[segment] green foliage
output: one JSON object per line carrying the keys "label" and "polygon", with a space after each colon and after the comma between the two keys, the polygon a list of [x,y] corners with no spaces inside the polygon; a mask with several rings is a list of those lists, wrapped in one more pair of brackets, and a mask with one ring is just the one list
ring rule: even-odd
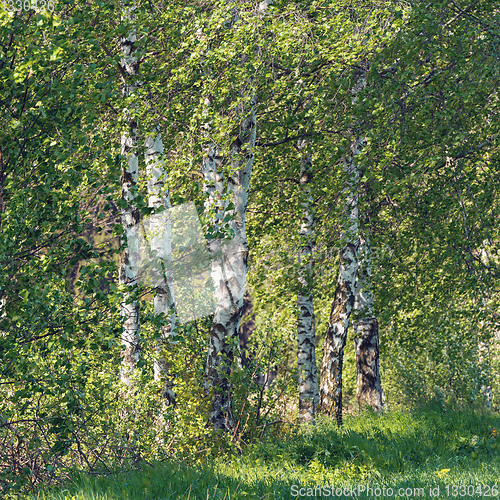
{"label": "green foliage", "polygon": [[[238,420],[237,435],[237,442],[242,446],[259,440],[268,435],[279,435],[281,428],[294,422],[296,418],[294,408],[296,388],[296,372],[290,373],[290,359],[292,355],[289,348],[290,336],[290,331],[283,325],[278,331],[274,331],[273,322],[269,319],[262,324],[257,320],[254,330],[246,347],[247,364],[237,366],[233,373],[232,381],[235,388],[234,401],[234,413]],[[272,379],[273,373],[277,378]]]}
{"label": "green foliage", "polygon": [[[82,38],[76,34],[62,2],[57,14],[34,12],[0,13],[0,37],[7,42],[0,53],[1,105],[1,166],[0,295],[2,302],[0,322],[0,343],[2,394],[0,406],[0,454],[2,487],[15,491],[27,484],[36,484],[41,480],[51,480],[57,467],[62,464],[74,464],[75,456],[69,452],[81,438],[81,430],[95,414],[97,408],[103,408],[106,385],[101,382],[88,391],[103,367],[114,370],[116,351],[116,303],[114,293],[105,294],[99,287],[112,268],[108,262],[104,267],[88,265],[77,286],[84,296],[75,294],[72,289],[72,270],[80,261],[87,262],[104,254],[84,241],[83,234],[90,220],[81,200],[83,193],[106,195],[97,182],[107,178],[97,161],[92,171],[87,168],[99,157],[108,158],[97,146],[102,138],[92,125],[97,116],[92,102],[82,96],[88,92],[90,82],[81,65],[75,63],[85,52],[78,44]],[[102,435],[85,437],[100,442]],[[104,377],[109,384],[109,373]]]}
{"label": "green foliage", "polygon": [[[354,134],[363,133],[366,145],[358,158],[363,168],[360,212],[376,253],[373,279],[381,336],[383,384],[390,406],[412,406],[435,400],[444,408],[482,403],[481,386],[492,384],[498,407],[500,358],[494,344],[498,325],[499,178],[498,171],[498,7],[495,2],[412,2],[276,1],[265,15],[256,15],[255,4],[240,2],[237,20],[229,2],[137,2],[135,23],[122,19],[116,2],[60,0],[54,12],[0,11],[0,485],[11,494],[41,483],[69,478],[75,469],[98,473],[167,458],[206,464],[200,470],[173,464],[112,482],[111,494],[124,499],[152,495],[207,498],[223,481],[233,496],[288,498],[292,480],[317,484],[326,478],[339,484],[388,479],[399,484],[435,484],[437,471],[450,470],[440,483],[469,479],[468,468],[485,484],[496,479],[497,437],[471,415],[442,413],[364,415],[340,432],[325,420],[312,431],[295,431],[297,262],[301,213],[299,138],[307,139],[313,167],[312,195],[315,224],[313,291],[318,339],[325,332],[337,273],[343,202],[343,163]],[[152,359],[164,319],[153,315],[150,290],[140,289],[143,353],[133,396],[126,399],[119,383],[121,318],[116,266],[121,169],[120,136],[127,126],[122,111],[126,106],[138,121],[141,140],[159,130],[163,139],[172,203],[194,200],[202,212],[203,198],[199,167],[209,141],[219,145],[225,177],[232,169],[228,158],[244,115],[252,106],[257,114],[258,134],[248,205],[249,285],[254,302],[256,330],[249,346],[253,364],[234,367],[231,377],[235,433],[217,436],[206,424],[210,400],[203,383],[210,318],[181,327],[167,350],[177,393],[177,406],[164,408],[152,376]],[[137,28],[136,55],[141,62],[139,86],[127,99],[123,99],[118,40]],[[352,103],[352,84],[360,65],[369,66],[367,87]],[[350,338],[346,359],[346,393],[355,393],[355,372]],[[259,385],[255,377],[277,367],[278,377],[268,390]],[[141,177],[136,200],[141,213],[148,215],[146,183]],[[480,360],[479,341],[489,346],[490,355]],[[482,416],[480,421],[499,429],[495,418]],[[275,440],[260,448],[252,444],[261,439]],[[74,490],[73,498],[85,498],[85,492]],[[219,457],[211,468],[203,461]],[[107,482],[95,483],[105,492]]]}
{"label": "green foliage", "polygon": [[[388,245],[390,251],[376,260],[373,280],[381,333],[382,367],[389,402],[420,403],[430,399],[458,403],[479,401],[481,385],[493,383],[494,377],[489,364],[496,359],[494,318],[498,310],[498,266],[494,263],[498,234],[497,178],[490,175],[497,165],[497,114],[495,74],[498,68],[497,39],[481,20],[492,16],[492,23],[497,27],[498,13],[488,1],[477,7],[471,15],[459,16],[437,3],[426,5],[416,1],[406,12],[403,29],[374,57],[369,76],[369,85],[360,99],[356,114],[369,131],[367,146],[359,157],[365,166],[366,189],[362,199],[362,211],[370,214],[369,227],[373,247]],[[490,346],[490,360],[481,362],[477,346],[481,341]],[[476,110],[481,101],[481,113]]]}

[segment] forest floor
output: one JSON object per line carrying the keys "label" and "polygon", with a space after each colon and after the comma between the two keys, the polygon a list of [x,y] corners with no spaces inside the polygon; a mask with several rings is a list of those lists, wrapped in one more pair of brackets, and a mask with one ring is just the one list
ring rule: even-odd
{"label": "forest floor", "polygon": [[257,444],[247,445],[241,454],[220,457],[204,464],[193,465],[175,462],[144,466],[139,470],[103,477],[82,476],[71,484],[55,490],[39,491],[37,495],[24,498],[43,500],[204,500],[346,498],[499,498],[500,482],[500,415],[496,413],[483,413],[433,409],[409,412],[393,411],[380,416],[369,412],[347,415],[341,431],[330,421],[322,419],[312,429],[294,428]]}

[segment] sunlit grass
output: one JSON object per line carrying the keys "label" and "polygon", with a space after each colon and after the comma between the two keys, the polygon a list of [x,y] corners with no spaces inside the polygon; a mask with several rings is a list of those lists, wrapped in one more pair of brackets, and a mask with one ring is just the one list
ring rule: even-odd
{"label": "sunlit grass", "polygon": [[[321,418],[314,428],[295,429],[283,438],[247,446],[241,455],[226,456],[200,466],[189,466],[183,463],[168,463],[143,466],[143,470],[127,472],[108,477],[91,477],[83,475],[66,488],[39,493],[34,498],[41,500],[80,500],[249,499],[271,499],[316,498],[307,493],[315,493],[317,498],[352,498],[351,487],[358,493],[357,498],[375,498],[377,492],[386,492],[385,498],[414,498],[424,491],[426,498],[439,487],[439,498],[463,497],[482,498],[487,490],[490,498],[499,498],[493,487],[500,487],[500,418],[498,414],[488,414],[427,409],[412,413],[394,411],[381,416],[370,412],[346,417],[344,428],[340,431],[331,420]],[[314,490],[315,486],[328,486],[340,493],[340,488],[347,489],[339,496],[328,496],[330,489]],[[359,491],[360,487],[380,488],[367,496]]]}

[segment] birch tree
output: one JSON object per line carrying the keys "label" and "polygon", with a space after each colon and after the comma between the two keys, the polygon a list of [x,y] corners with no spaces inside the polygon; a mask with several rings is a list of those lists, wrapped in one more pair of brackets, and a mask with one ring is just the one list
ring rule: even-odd
{"label": "birch tree", "polygon": [[[203,174],[210,187],[204,189],[209,195],[207,204],[213,204],[216,194],[224,200],[220,211],[215,214],[216,234],[222,229],[221,223],[226,225],[231,237],[223,241],[218,238],[209,245],[213,261],[212,274],[215,290],[215,312],[210,332],[206,368],[206,390],[212,391],[212,403],[209,421],[215,428],[227,431],[233,428],[232,402],[231,389],[229,378],[234,358],[234,353],[243,308],[248,261],[248,245],[246,231],[246,212],[256,138],[257,121],[255,107],[254,74],[240,82],[237,94],[239,102],[234,105],[236,113],[234,119],[239,121],[238,130],[230,148],[229,171],[225,180],[221,167],[225,164],[215,144],[211,146],[211,152],[203,164]],[[245,38],[249,35],[234,25],[240,20],[241,10],[233,10],[231,19],[224,23],[228,32],[237,37],[245,36],[242,53],[237,55],[241,65],[248,64],[253,57],[258,57],[261,49],[258,45],[249,48]],[[255,29],[256,20],[266,13],[271,0],[264,0],[249,14],[250,24]],[[243,44],[240,38],[238,45]]]}
{"label": "birch tree", "polygon": [[[312,289],[312,242],[314,221],[312,207],[313,199],[311,195],[310,184],[312,180],[312,154],[304,153],[300,168],[301,202],[303,214],[300,229],[300,235],[301,245],[299,251],[299,290],[297,298],[297,304],[299,311],[297,330],[298,348],[298,376],[299,410],[300,420],[310,424],[314,423],[314,418],[319,400],[315,346],[315,322]],[[298,148],[302,153],[306,146],[306,140],[302,139],[298,143]]]}
{"label": "birch tree", "polygon": [[[140,220],[140,212],[134,201],[137,196],[137,187],[139,172],[139,138],[138,125],[132,109],[125,107],[123,111],[128,130],[123,133],[121,139],[121,155],[127,160],[122,168],[121,179],[121,198],[122,202],[121,217],[125,240],[128,246],[123,249],[120,256],[119,269],[119,284],[124,286],[125,290],[121,307],[121,313],[123,320],[122,345],[123,345],[121,379],[128,386],[132,385],[132,377],[140,357],[141,347],[140,342],[139,303],[133,296],[138,277],[137,256],[137,248],[132,247],[138,240],[134,232],[138,227]],[[125,102],[130,106],[137,83],[139,64],[134,53],[135,49],[134,45],[137,40],[135,29],[132,29],[127,37],[121,39],[121,49],[122,53],[121,66],[125,75],[123,79],[122,94]],[[133,23],[136,18],[134,11],[135,3],[131,7],[124,7],[122,19]]]}
{"label": "birch tree", "polygon": [[[354,138],[351,144],[350,150],[344,164],[344,170],[346,178],[346,195],[344,219],[344,231],[342,237],[343,245],[340,251],[340,262],[339,273],[325,339],[321,372],[320,403],[322,411],[329,414],[334,413],[338,426],[342,425],[342,374],[344,349],[346,342],[350,316],[354,305],[356,293],[356,281],[358,269],[358,253],[360,244],[359,235],[359,217],[358,208],[360,169],[355,159],[363,145],[363,139],[357,136],[357,131],[353,131]],[[361,68],[355,76],[355,84],[352,91],[354,103],[357,94],[366,84],[366,70]]]}
{"label": "birch tree", "polygon": [[[165,165],[163,157],[164,151],[161,134],[157,133],[156,137],[149,137],[146,141],[145,161],[148,180],[149,206],[156,211],[149,218],[149,229],[151,237],[151,248],[154,258],[161,259],[164,265],[165,274],[157,277],[154,287],[156,294],[154,298],[154,314],[166,315],[166,323],[161,327],[160,338],[155,348],[156,356],[154,360],[154,378],[156,382],[163,381],[162,398],[169,404],[175,404],[175,393],[173,389],[173,382],[170,377],[168,363],[164,357],[163,352],[167,347],[176,327],[176,313],[174,307],[174,300],[173,279],[171,275],[171,227],[169,215],[165,216],[165,212],[159,209],[171,209],[170,197],[165,187],[166,175]],[[159,230],[162,235],[155,235]]]}
{"label": "birch tree", "polygon": [[[124,331],[121,339],[124,348],[121,378],[127,385],[131,384],[130,376],[134,371],[140,358],[141,346],[139,312],[139,302],[133,298],[133,291],[139,276],[139,250],[137,246],[140,239],[137,233],[141,217],[140,211],[136,203],[139,174],[139,152],[144,147],[148,194],[148,206],[154,210],[149,219],[150,243],[154,258],[163,261],[168,270],[171,256],[170,241],[170,228],[162,208],[167,209],[171,207],[169,195],[165,187],[166,173],[163,155],[164,151],[161,135],[156,129],[148,136],[143,145],[144,135],[139,129],[138,118],[134,117],[138,110],[134,93],[139,85],[138,80],[139,64],[135,54],[137,38],[135,24],[136,20],[135,3],[130,7],[125,7],[122,19],[129,21],[133,27],[128,36],[121,39],[122,55],[121,66],[124,79],[122,96],[132,102],[134,109],[125,108],[124,117],[129,129],[122,136],[121,154],[126,157],[127,162],[121,177],[123,206],[121,216],[127,247],[122,251],[119,274],[120,284],[130,288],[124,295],[121,313],[124,319]],[[162,354],[175,327],[176,318],[174,307],[173,285],[171,275],[155,277],[154,313],[167,315],[167,322],[161,327],[160,340],[155,347],[154,370],[154,378],[157,383],[163,380],[162,399],[168,403],[175,403],[175,397],[172,381],[168,374],[168,365]],[[158,231],[165,232],[161,238],[154,235]]]}
{"label": "birch tree", "polygon": [[[212,402],[210,421],[216,429],[228,430],[233,428],[232,402],[229,378],[234,357],[234,343],[238,337],[238,330],[242,312],[248,262],[248,246],[246,232],[246,211],[256,136],[256,111],[252,110],[249,115],[241,124],[239,134],[232,147],[231,168],[232,173],[226,183],[226,191],[234,208],[217,211],[217,222],[223,217],[229,219],[228,226],[233,235],[232,239],[223,241],[217,238],[210,243],[210,251],[213,259],[212,276],[214,282],[216,305],[209,340],[206,370],[206,388],[212,390]],[[204,162],[203,174],[206,180],[214,183],[209,186],[209,203],[212,203],[217,193],[223,192],[223,174],[217,171],[217,163],[214,150],[211,155]]]}
{"label": "birch tree", "polygon": [[353,328],[355,337],[354,341],[356,360],[356,397],[358,404],[371,406],[375,410],[380,412],[383,408],[384,402],[380,376],[379,361],[379,347],[378,322],[374,312],[374,299],[371,284],[372,271],[371,266],[371,250],[367,235],[362,235],[360,241],[358,263],[358,274],[356,282],[356,292],[354,308],[356,317]]}
{"label": "birch tree", "polygon": [[359,150],[360,144],[354,140],[351,151],[346,160],[344,166],[347,182],[344,221],[343,245],[340,251],[340,264],[336,288],[325,338],[321,370],[320,397],[320,406],[322,411],[328,414],[335,414],[338,425],[342,425],[342,374],[344,349],[346,341],[350,315],[354,304],[356,291],[355,287],[358,268],[357,252],[359,247],[358,226],[358,198],[359,170],[354,160]]}

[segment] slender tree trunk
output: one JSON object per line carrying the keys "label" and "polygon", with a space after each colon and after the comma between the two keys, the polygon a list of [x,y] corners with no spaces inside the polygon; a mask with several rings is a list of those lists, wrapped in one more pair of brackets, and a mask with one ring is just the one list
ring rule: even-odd
{"label": "slender tree trunk", "polygon": [[379,365],[379,349],[378,322],[374,312],[374,304],[373,293],[371,289],[371,252],[369,241],[365,238],[360,238],[358,277],[356,284],[355,308],[358,319],[354,323],[354,341],[356,358],[357,380],[356,398],[360,406],[368,405],[377,411],[382,411],[384,404],[384,398],[381,383]]}
{"label": "slender tree trunk", "polygon": [[[359,228],[358,197],[360,170],[355,160],[363,145],[363,140],[354,132],[354,138],[349,155],[344,164],[344,169],[347,181],[347,196],[345,206],[344,224],[346,229],[343,234],[343,246],[340,252],[340,268],[328,326],[325,339],[321,372],[320,403],[321,410],[329,414],[335,414],[337,425],[342,426],[342,376],[344,348],[346,343],[350,315],[354,305],[356,292],[356,280],[358,268]],[[361,70],[356,77],[356,82],[352,92],[355,105],[357,93],[366,86],[366,70]]]}
{"label": "slender tree trunk", "polygon": [[[127,385],[132,385],[132,376],[140,359],[139,312],[139,303],[132,299],[133,289],[137,282],[138,273],[137,262],[137,248],[133,247],[138,241],[134,233],[140,221],[140,213],[134,202],[136,196],[135,191],[138,179],[138,132],[136,120],[132,117],[129,109],[124,109],[124,114],[130,129],[121,136],[121,155],[126,158],[126,165],[122,167],[121,184],[121,198],[127,205],[121,209],[121,217],[125,238],[129,247],[124,248],[120,256],[119,269],[119,283],[126,286],[128,290],[124,294],[121,310],[123,321],[122,346],[123,344],[121,379]],[[135,80],[138,73],[138,64],[137,59],[134,55],[134,44],[136,40],[136,35],[134,31],[121,40],[122,59],[121,64],[128,77],[124,83],[122,93],[125,99],[135,90]],[[124,10],[123,18],[135,20],[134,7]]]}
{"label": "slender tree trunk", "polygon": [[358,147],[357,141],[353,146],[352,152],[345,164],[345,171],[347,176],[349,194],[346,201],[345,219],[348,226],[343,236],[345,243],[340,252],[340,265],[337,283],[325,340],[321,372],[320,402],[321,410],[329,414],[335,414],[338,425],[342,425],[342,379],[343,357],[349,323],[350,314],[354,305],[356,289],[356,278],[358,267],[357,254],[359,244],[358,229],[358,196],[357,192],[359,177],[359,171],[354,162],[354,157],[357,153]]}
{"label": "slender tree trunk", "polygon": [[[0,234],[2,231],[2,226],[3,214],[6,208],[3,194],[4,192],[4,184],[6,176],[6,166],[4,162],[3,153],[2,147],[0,145]],[[6,292],[0,291],[0,318],[5,317],[6,298],[2,295]]]}
{"label": "slender tree trunk", "polygon": [[[228,225],[233,234],[232,239],[222,241],[216,237],[209,245],[212,261],[212,275],[214,286],[216,303],[214,316],[211,328],[207,356],[205,390],[212,392],[212,403],[209,421],[216,429],[228,431],[234,427],[230,378],[234,357],[234,350],[238,348],[238,332],[243,309],[246,279],[248,267],[248,246],[246,234],[246,212],[256,136],[255,96],[252,100],[250,111],[240,123],[238,138],[233,142],[231,153],[231,173],[226,182],[226,191],[229,196],[224,196],[222,169],[223,160],[219,155],[218,149],[212,144],[208,156],[203,163],[203,173],[208,196],[206,207],[212,207],[213,220],[215,233],[222,227],[224,216],[229,216]],[[239,18],[238,10],[234,9],[231,19],[225,22],[227,29],[231,29]],[[272,0],[265,0],[259,3],[257,11],[261,15],[265,14]],[[234,208],[228,210],[227,201],[218,202],[216,198],[233,202]],[[238,112],[244,117],[245,109],[240,105]]]}
{"label": "slender tree trunk", "polygon": [[[210,422],[215,428],[227,431],[233,428],[232,402],[230,377],[238,335],[239,325],[242,313],[247,270],[248,248],[246,233],[246,211],[256,135],[256,117],[253,108],[247,118],[241,123],[239,135],[232,147],[231,170],[233,174],[228,178],[226,190],[235,208],[227,211],[224,204],[211,212],[216,214],[214,221],[218,230],[224,215],[231,217],[228,224],[234,235],[230,240],[213,239],[210,243],[210,251],[213,260],[212,275],[214,283],[216,303],[214,317],[210,333],[206,369],[206,389],[212,392],[212,405],[210,415]],[[223,178],[221,170],[221,159],[217,157],[217,150],[213,148],[203,163],[203,172],[208,195],[207,206],[213,207],[217,198],[223,191]]]}
{"label": "slender tree trunk", "polygon": [[[156,293],[154,300],[154,313],[167,315],[167,323],[162,327],[161,338],[155,347],[156,355],[154,362],[154,378],[156,382],[163,381],[162,398],[168,404],[175,404],[175,395],[172,378],[169,374],[169,366],[162,353],[167,346],[175,328],[176,322],[176,314],[174,308],[173,280],[171,274],[171,234],[170,219],[166,212],[161,212],[150,215],[150,234],[154,235],[156,231],[160,231],[162,237],[166,231],[166,237],[153,238],[151,242],[151,249],[161,258],[165,265],[166,275],[159,276],[154,286]],[[168,210],[171,206],[169,195],[165,188],[165,170],[162,156],[164,151],[160,133],[154,138],[149,138],[146,142],[145,160],[148,179],[149,207],[156,209],[163,207]]]}
{"label": "slender tree trunk", "polygon": [[[310,154],[305,154],[301,164],[300,178],[303,214],[300,230],[301,245],[299,252],[299,280],[300,288],[297,299],[297,303],[299,311],[298,324],[298,373],[299,407],[300,420],[314,425],[314,419],[319,401],[319,397],[315,348],[315,326],[312,289],[312,249],[313,227],[312,198],[309,184],[312,180],[312,162]],[[298,146],[299,150],[303,150],[306,146],[306,141],[300,140]]]}
{"label": "slender tree trunk", "polygon": [[0,145],[0,233],[2,229],[3,214],[5,211],[5,205],[3,193],[4,193],[4,184],[6,177],[6,166],[4,162],[3,153],[2,147]]}

